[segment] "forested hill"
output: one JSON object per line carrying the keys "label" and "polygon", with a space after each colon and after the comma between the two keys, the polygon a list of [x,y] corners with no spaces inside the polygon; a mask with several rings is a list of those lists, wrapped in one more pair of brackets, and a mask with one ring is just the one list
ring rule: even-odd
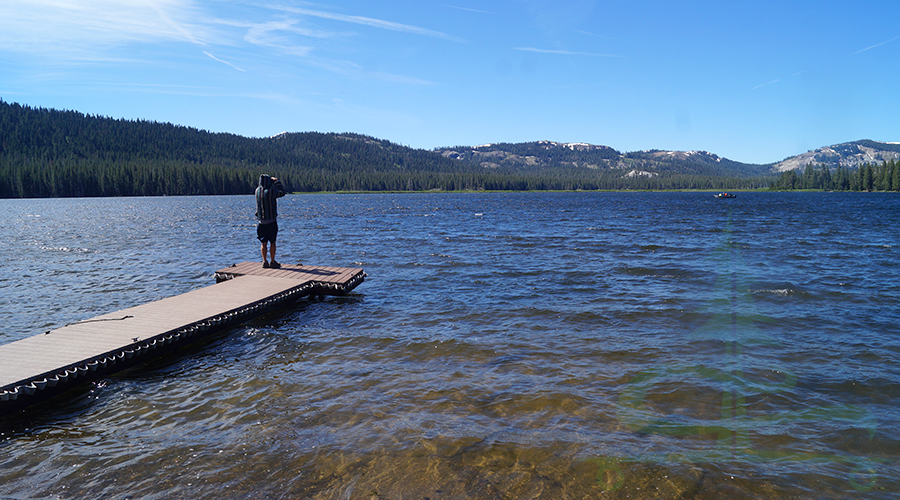
{"label": "forested hill", "polygon": [[[0,198],[39,197],[228,194],[251,194],[259,173],[265,172],[280,177],[290,192],[351,191],[649,189],[727,189],[765,187],[775,179],[744,170],[705,152],[692,158],[675,157],[665,152],[621,153],[605,146],[567,145],[545,142],[496,146],[472,155],[415,149],[353,133],[284,133],[270,138],[250,138],[224,133],[215,133],[164,123],[116,119],[19,105],[0,100]],[[486,161],[481,153],[488,154],[504,161]]]}
{"label": "forested hill", "polygon": [[747,177],[773,175],[771,165],[760,165],[735,162],[704,151],[666,151],[656,150],[622,153],[610,147],[583,143],[561,143],[549,141],[538,141],[518,144],[501,143],[469,147],[460,146],[438,150],[443,156],[477,163],[488,169],[511,169],[517,171],[531,171],[542,169],[578,168],[600,170],[617,170],[627,177],[653,177],[677,175],[719,176],[726,177]]}
{"label": "forested hill", "polygon": [[437,179],[477,173],[482,170],[476,166],[447,159],[433,152],[418,150],[355,134],[329,134],[317,133],[281,134],[268,138],[249,138],[223,133],[212,133],[182,126],[145,121],[132,121],[90,116],[75,112],[31,108],[0,101],[0,197],[112,196],[252,193],[258,173],[266,172],[281,178],[289,191],[430,189]]}

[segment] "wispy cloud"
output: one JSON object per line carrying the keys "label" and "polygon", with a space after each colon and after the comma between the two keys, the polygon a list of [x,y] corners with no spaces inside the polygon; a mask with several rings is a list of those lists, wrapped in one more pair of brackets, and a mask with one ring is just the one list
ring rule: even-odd
{"label": "wispy cloud", "polygon": [[308,65],[351,78],[361,80],[374,80],[411,85],[433,85],[434,82],[418,78],[394,74],[381,71],[367,71],[359,65],[348,61],[342,61],[313,58],[309,58],[304,62]]}
{"label": "wispy cloud", "polygon": [[163,9],[160,5],[152,4],[152,2],[149,6],[159,17],[164,23],[172,28],[183,36],[185,40],[195,44],[206,45],[203,41],[197,38],[192,31],[180,23],[173,20]]}
{"label": "wispy cloud", "polygon": [[124,82],[82,82],[82,85],[117,88],[117,90],[132,90],[139,93],[203,97],[216,97],[243,98],[256,100],[289,101],[294,104],[306,102],[296,96],[320,96],[331,97],[336,94],[317,92],[299,91],[293,90],[288,94],[268,91],[250,92],[232,89],[225,87],[220,87],[189,85],[143,83]]}
{"label": "wispy cloud", "polygon": [[206,26],[192,21],[198,17],[198,10],[191,0],[145,0],[141,2],[114,0],[71,1],[67,0],[5,0],[0,3],[0,48],[14,52],[41,53],[48,55],[90,54],[112,46],[134,42],[179,41],[205,46],[213,36]]}
{"label": "wispy cloud", "polygon": [[571,51],[565,50],[543,49],[528,47],[515,47],[514,50],[546,54],[568,55],[577,56],[602,57],[603,58],[622,58],[623,56],[611,54],[605,54]]}
{"label": "wispy cloud", "polygon": [[750,90],[756,90],[760,88],[775,84],[780,82],[783,80],[789,80],[793,78],[797,77],[805,73],[805,70],[801,70],[792,74],[786,78],[778,78],[771,81],[760,84],[755,86]]}
{"label": "wispy cloud", "polygon": [[216,61],[227,65],[239,71],[243,72],[247,71],[227,61],[218,58],[209,52],[205,51],[202,52],[212,59]]}
{"label": "wispy cloud", "polygon": [[298,56],[307,56],[314,48],[308,45],[296,43],[290,35],[298,35],[308,38],[327,38],[335,35],[333,33],[296,27],[296,21],[286,20],[261,23],[240,23],[221,21],[221,23],[247,29],[243,39],[247,42],[259,46],[275,48],[285,53]]}
{"label": "wispy cloud", "polygon": [[589,36],[606,39],[609,40],[614,40],[614,38],[612,37],[598,34],[583,30],[573,30],[577,33]]}
{"label": "wispy cloud", "polygon": [[777,79],[758,85],[752,88],[752,90],[755,90],[760,88],[763,87],[777,83],[782,80],[780,79]]}
{"label": "wispy cloud", "polygon": [[446,4],[440,4],[443,6],[449,8],[466,11],[471,12],[486,14],[491,14],[492,16],[495,12],[491,12],[477,9],[469,8],[458,6]]}
{"label": "wispy cloud", "polygon": [[107,86],[130,87],[149,88],[186,90],[201,90],[205,91],[217,89],[216,87],[191,85],[167,84],[140,83],[128,82],[84,82],[84,84]]}
{"label": "wispy cloud", "polygon": [[[254,64],[254,71],[287,72],[297,70],[284,55],[302,57],[305,65],[320,68],[354,79],[383,81],[408,85],[434,85],[426,79],[362,67],[352,62],[333,58],[332,44],[318,43],[324,40],[358,37],[361,26],[421,37],[460,42],[464,40],[446,33],[418,26],[369,17],[333,12],[306,2],[297,1],[285,6],[259,3],[255,0],[205,3],[201,0],[0,0],[0,54],[25,55],[24,62],[39,57],[42,62],[39,69],[51,79],[50,68],[93,66],[121,67],[120,63],[150,65],[168,69],[174,66],[188,68],[196,62],[197,50],[185,50],[185,45],[198,47],[206,57],[244,73]],[[348,51],[341,51],[341,57],[348,57]]]}
{"label": "wispy cloud", "polygon": [[408,85],[433,85],[433,82],[419,78],[393,74],[382,72],[371,73],[371,77],[382,81],[405,84]]}
{"label": "wispy cloud", "polygon": [[439,38],[457,42],[464,42],[464,40],[448,34],[424,28],[373,18],[361,16],[341,14],[319,10],[282,6],[272,8],[282,11],[300,15],[355,24],[411,34]]}
{"label": "wispy cloud", "polygon": [[854,55],[870,50],[880,47],[894,41],[898,39],[900,39],[900,36],[895,36],[895,37],[889,40],[876,44],[854,52]]}

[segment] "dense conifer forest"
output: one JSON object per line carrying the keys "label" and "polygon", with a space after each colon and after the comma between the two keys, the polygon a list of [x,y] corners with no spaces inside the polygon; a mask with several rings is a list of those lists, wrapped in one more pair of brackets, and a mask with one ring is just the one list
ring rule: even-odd
{"label": "dense conifer forest", "polygon": [[890,160],[877,165],[867,163],[862,165],[857,169],[848,169],[842,166],[833,169],[824,164],[818,165],[808,164],[800,174],[797,170],[784,171],[770,189],[777,190],[818,190],[841,191],[900,191],[900,161]]}
{"label": "dense conifer forest", "polygon": [[258,174],[264,172],[280,177],[289,191],[429,189],[451,181],[462,185],[479,172],[475,166],[452,161],[431,152],[416,150],[353,134],[283,134],[269,138],[247,138],[231,134],[213,133],[175,125],[143,121],[131,121],[89,116],[77,112],[36,109],[0,101],[0,197],[130,196],[135,195],[241,194],[253,192]]}
{"label": "dense conifer forest", "polygon": [[[165,123],[117,119],[25,106],[0,100],[0,198],[47,197],[139,196],[252,193],[258,175],[263,172],[280,177],[290,192],[350,191],[573,190],[755,189],[769,187],[775,176],[729,176],[703,169],[662,169],[651,175],[630,175],[626,168],[586,168],[588,162],[602,163],[620,154],[611,148],[594,146],[591,151],[532,167],[495,165],[490,168],[468,158],[450,158],[436,151],[419,150],[353,133],[286,133],[266,138],[250,138],[224,133],[216,133]],[[534,154],[534,144],[517,146]]]}

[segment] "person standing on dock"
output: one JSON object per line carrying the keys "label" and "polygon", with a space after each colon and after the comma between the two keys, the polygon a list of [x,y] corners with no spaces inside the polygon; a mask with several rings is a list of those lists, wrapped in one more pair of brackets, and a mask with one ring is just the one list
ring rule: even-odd
{"label": "person standing on dock", "polygon": [[[281,183],[276,177],[272,177],[267,174],[260,174],[259,183],[255,193],[257,205],[256,217],[258,218],[257,236],[261,244],[262,264],[263,268],[279,268],[282,266],[275,260],[276,250],[276,240],[278,231],[277,218],[277,198],[284,196],[286,193]],[[271,258],[267,261],[267,254]]]}

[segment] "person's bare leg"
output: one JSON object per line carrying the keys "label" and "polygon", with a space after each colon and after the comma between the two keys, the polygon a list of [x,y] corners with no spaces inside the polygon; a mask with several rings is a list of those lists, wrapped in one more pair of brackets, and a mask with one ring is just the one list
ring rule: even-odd
{"label": "person's bare leg", "polygon": [[267,242],[262,242],[261,245],[261,251],[263,262],[265,263],[267,262],[266,258],[267,252]]}
{"label": "person's bare leg", "polygon": [[275,262],[276,262],[275,258],[276,250],[276,242],[272,241],[270,245],[269,252],[270,258],[270,262],[274,263]]}

